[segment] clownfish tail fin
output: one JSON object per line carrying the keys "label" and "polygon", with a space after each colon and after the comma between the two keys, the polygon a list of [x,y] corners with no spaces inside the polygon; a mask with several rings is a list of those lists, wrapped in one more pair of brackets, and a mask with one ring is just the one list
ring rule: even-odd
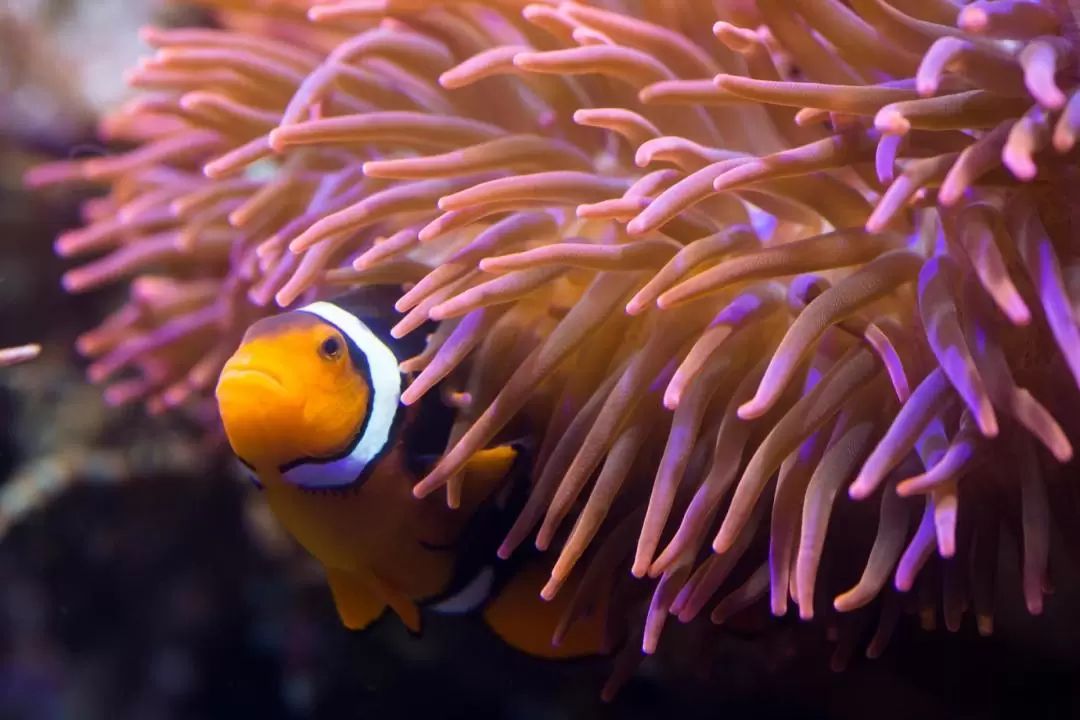
{"label": "clownfish tail fin", "polygon": [[543,600],[540,593],[550,576],[548,558],[542,554],[533,557],[511,577],[484,609],[483,616],[487,625],[508,644],[525,653],[537,657],[552,659],[568,659],[609,654],[611,649],[608,630],[609,596],[598,597],[592,611],[567,627],[562,627],[562,619],[572,601],[580,577],[574,576],[551,601]]}

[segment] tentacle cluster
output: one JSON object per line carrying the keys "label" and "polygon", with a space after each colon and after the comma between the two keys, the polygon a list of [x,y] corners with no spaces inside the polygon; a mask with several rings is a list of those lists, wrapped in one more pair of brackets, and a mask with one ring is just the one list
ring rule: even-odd
{"label": "tentacle cluster", "polygon": [[[800,616],[880,610],[871,656],[887,643],[905,594],[931,625],[939,605],[951,630],[972,610],[983,633],[991,630],[999,544],[1018,546],[1027,608],[1041,613],[1051,545],[1080,551],[1074,520],[1080,497],[1064,477],[1074,452],[1080,371],[1080,254],[1073,229],[1080,106],[1075,29],[1063,3],[836,0],[680,3],[661,13],[620,2],[347,0],[331,4],[210,0],[228,26],[216,31],[146,31],[157,53],[131,73],[132,84],[151,90],[105,122],[106,132],[139,145],[123,155],[37,168],[31,182],[104,181],[112,192],[87,206],[88,225],[58,240],[60,254],[107,253],[65,277],[73,292],[134,275],[131,303],[81,341],[97,381],[134,367],[136,374],[107,390],[115,402],[148,396],[162,408],[205,388],[250,319],[348,284],[402,283],[397,334],[412,332],[428,318],[443,321],[422,355],[405,363],[418,377],[404,397],[410,403],[448,377],[460,419],[444,459],[415,489],[419,496],[444,488],[454,504],[466,459],[523,414],[540,423],[543,439],[532,495],[500,551],[505,556],[529,538],[557,551],[546,597],[582,573],[571,614],[588,609],[590,594],[618,589],[646,652],[653,651],[669,614],[689,622],[711,603],[715,623],[762,599],[780,616],[793,601]],[[624,568],[651,582],[622,583]]]}

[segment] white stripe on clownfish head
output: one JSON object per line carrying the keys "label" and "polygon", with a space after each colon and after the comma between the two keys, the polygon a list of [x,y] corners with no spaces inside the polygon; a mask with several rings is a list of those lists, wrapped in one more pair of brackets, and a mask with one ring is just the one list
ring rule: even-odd
{"label": "white stripe on clownfish head", "polygon": [[398,361],[393,351],[360,320],[352,314],[329,302],[316,302],[297,310],[315,315],[340,330],[365,355],[370,374],[372,398],[370,414],[362,434],[349,454],[329,462],[309,461],[291,468],[281,474],[289,484],[311,489],[343,487],[353,483],[370,463],[381,455],[389,442],[393,425],[399,409],[402,386],[402,379]]}

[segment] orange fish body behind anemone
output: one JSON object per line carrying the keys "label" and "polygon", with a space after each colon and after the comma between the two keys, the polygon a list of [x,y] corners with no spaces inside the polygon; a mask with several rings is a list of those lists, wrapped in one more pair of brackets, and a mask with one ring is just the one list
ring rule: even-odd
{"label": "orange fish body behind anemone", "polygon": [[331,302],[323,301],[254,323],[222,371],[215,394],[229,443],[267,499],[277,519],[323,566],[342,622],[351,629],[367,628],[389,606],[414,633],[421,630],[421,606],[443,613],[465,613],[482,607],[487,624],[508,643],[535,656],[564,657],[601,653],[605,614],[597,612],[554,647],[552,638],[566,600],[545,604],[538,595],[547,574],[527,567],[502,581],[510,566],[494,567],[494,546],[485,547],[476,526],[508,514],[515,489],[527,481],[527,456],[517,444],[504,444],[477,452],[466,466],[462,497],[455,509],[434,495],[417,500],[411,487],[438,459],[453,417],[434,392],[424,403],[408,407],[400,401],[406,379],[398,365],[415,354],[419,333],[400,340],[393,338],[384,319],[391,295],[370,287]]}

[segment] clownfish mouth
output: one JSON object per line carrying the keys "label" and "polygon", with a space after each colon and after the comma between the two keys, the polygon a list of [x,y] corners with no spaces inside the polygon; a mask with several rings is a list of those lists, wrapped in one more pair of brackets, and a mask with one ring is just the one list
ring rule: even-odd
{"label": "clownfish mouth", "polygon": [[220,376],[215,393],[220,411],[228,431],[230,425],[248,425],[254,420],[262,421],[270,415],[285,414],[295,410],[295,398],[279,376],[262,368],[240,365],[234,365],[225,367]]}
{"label": "clownfish mouth", "polygon": [[236,455],[255,465],[264,466],[276,466],[284,459],[295,455],[298,450],[293,440],[299,408],[298,399],[275,373],[260,368],[236,364],[225,368],[220,376],[215,393],[220,415],[226,435]]}
{"label": "clownfish mouth", "polygon": [[270,371],[247,367],[226,367],[221,374],[218,386],[234,382],[240,382],[246,385],[261,386],[266,389],[284,393],[285,387],[280,378]]}

